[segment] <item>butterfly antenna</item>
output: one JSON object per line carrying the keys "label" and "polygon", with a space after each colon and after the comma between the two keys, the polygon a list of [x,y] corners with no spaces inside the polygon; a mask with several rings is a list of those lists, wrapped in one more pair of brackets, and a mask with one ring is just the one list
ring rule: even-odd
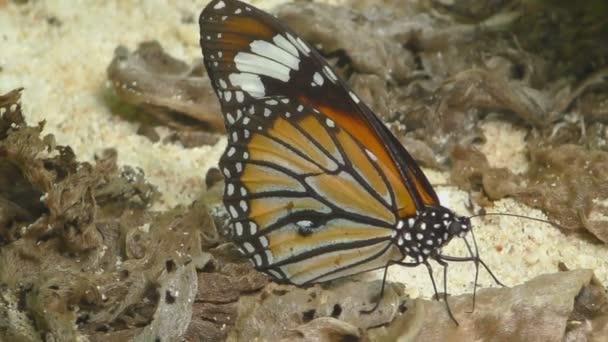
{"label": "butterfly antenna", "polygon": [[[436,260],[444,269],[444,276],[443,283],[444,287],[443,298],[449,316],[452,321],[459,327],[459,323],[454,316],[448,302],[447,285],[447,265],[449,264]],[[432,284],[435,294],[435,298],[439,299],[439,295],[434,278],[432,268],[428,261],[423,262],[427,268]]]}
{"label": "butterfly antenna", "polygon": [[520,218],[549,224],[557,228],[566,230],[567,228],[566,227],[554,222],[547,220],[531,217],[523,215],[508,213],[480,213],[482,214],[478,214],[470,216],[469,215],[469,219],[471,218],[489,216],[506,216]]}

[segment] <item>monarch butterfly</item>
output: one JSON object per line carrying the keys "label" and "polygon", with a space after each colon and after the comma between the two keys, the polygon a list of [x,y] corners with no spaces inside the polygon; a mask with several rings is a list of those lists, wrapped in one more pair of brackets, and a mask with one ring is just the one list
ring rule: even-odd
{"label": "monarch butterfly", "polygon": [[237,0],[212,0],[200,15],[200,42],[208,75],[221,104],[229,142],[218,164],[225,179],[224,204],[229,214],[233,238],[242,254],[249,258],[257,269],[280,281],[301,285],[327,281],[375,269],[385,268],[380,298],[384,290],[387,267],[394,264],[408,266],[425,265],[431,273],[430,258],[445,266],[447,261],[474,261],[488,268],[468,246],[471,256],[462,258],[442,255],[440,250],[454,237],[464,237],[471,229],[470,218],[456,216],[450,209],[443,207],[428,180],[406,150],[371,110],[328,65],[316,50],[271,15]]}

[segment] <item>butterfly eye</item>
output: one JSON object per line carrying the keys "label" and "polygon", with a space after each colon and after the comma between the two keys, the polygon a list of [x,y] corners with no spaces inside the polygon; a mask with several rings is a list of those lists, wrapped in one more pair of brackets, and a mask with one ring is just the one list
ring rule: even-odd
{"label": "butterfly eye", "polygon": [[456,221],[453,221],[449,224],[448,229],[448,234],[452,236],[457,236],[461,233],[462,229],[462,225],[460,222]]}
{"label": "butterfly eye", "polygon": [[462,231],[468,231],[471,229],[471,225],[470,220],[468,217],[461,217],[457,219],[461,222],[461,225]]}

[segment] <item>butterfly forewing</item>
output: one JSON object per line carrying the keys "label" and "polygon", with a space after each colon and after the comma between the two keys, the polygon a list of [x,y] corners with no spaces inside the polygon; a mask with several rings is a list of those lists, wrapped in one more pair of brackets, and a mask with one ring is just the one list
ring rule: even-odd
{"label": "butterfly forewing", "polygon": [[228,146],[220,161],[220,167],[226,179],[224,202],[232,218],[235,240],[257,267],[277,278],[298,284],[328,280],[385,266],[389,260],[401,260],[403,256],[394,243],[396,223],[400,217],[415,215],[417,206],[436,202],[436,195],[415,164],[409,165],[401,161],[410,157],[387,129],[331,69],[316,51],[273,17],[246,4],[233,0],[215,0],[208,5],[201,15],[201,42],[207,70],[222,106],[228,133]]}

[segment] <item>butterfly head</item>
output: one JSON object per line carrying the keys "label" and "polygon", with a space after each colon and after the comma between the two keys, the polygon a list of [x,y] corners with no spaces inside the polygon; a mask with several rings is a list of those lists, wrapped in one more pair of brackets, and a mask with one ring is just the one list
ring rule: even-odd
{"label": "butterfly head", "polygon": [[469,217],[462,216],[460,217],[454,216],[452,221],[447,228],[449,235],[464,238],[468,232],[471,228],[470,219]]}
{"label": "butterfly head", "polygon": [[414,216],[405,218],[398,223],[397,229],[400,233],[397,237],[397,243],[404,254],[410,256],[417,262],[421,263],[429,257],[435,255],[441,248],[449,243],[453,237],[465,237],[468,232],[471,228],[469,217],[458,217],[450,210],[446,208],[437,206],[439,207],[428,207],[423,211]]}

